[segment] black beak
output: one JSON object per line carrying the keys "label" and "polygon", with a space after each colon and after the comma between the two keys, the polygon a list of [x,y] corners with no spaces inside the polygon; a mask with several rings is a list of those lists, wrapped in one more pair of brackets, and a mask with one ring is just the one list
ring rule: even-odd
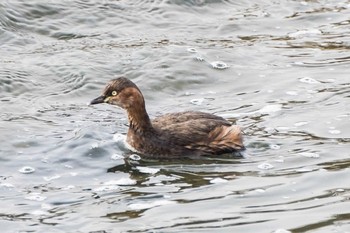
{"label": "black beak", "polygon": [[96,98],[91,101],[90,104],[91,105],[97,104],[104,103],[104,101],[106,97],[104,96],[100,96]]}

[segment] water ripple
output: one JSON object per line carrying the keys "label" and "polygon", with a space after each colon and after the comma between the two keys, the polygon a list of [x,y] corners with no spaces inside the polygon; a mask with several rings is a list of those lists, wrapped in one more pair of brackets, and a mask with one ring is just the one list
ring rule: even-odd
{"label": "water ripple", "polygon": [[[349,0],[329,1],[282,1],[202,0],[180,1],[176,0],[114,1],[79,0],[56,2],[11,0],[0,3],[0,46],[2,54],[0,61],[0,131],[2,172],[0,182],[4,211],[1,215],[6,231],[61,232],[63,228],[81,232],[108,232],[117,225],[120,232],[173,231],[189,232],[221,230],[227,232],[302,232],[309,231],[332,232],[345,232],[347,227],[349,190],[346,182],[349,178],[348,150],[350,141],[348,100],[349,96]],[[126,76],[135,82],[143,92],[150,117],[173,111],[196,110],[216,113],[243,127],[246,150],[240,157],[231,154],[216,158],[187,159],[172,161],[147,160],[130,152],[121,140],[127,134],[127,117],[121,109],[108,105],[90,106],[85,104],[100,94],[105,82],[117,76]]]}

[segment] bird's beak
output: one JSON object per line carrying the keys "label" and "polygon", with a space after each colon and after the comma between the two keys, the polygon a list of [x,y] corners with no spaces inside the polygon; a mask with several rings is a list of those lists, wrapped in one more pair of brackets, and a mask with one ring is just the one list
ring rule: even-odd
{"label": "bird's beak", "polygon": [[108,101],[109,97],[104,96],[100,96],[96,98],[91,101],[90,104],[91,105],[103,103],[106,103]]}

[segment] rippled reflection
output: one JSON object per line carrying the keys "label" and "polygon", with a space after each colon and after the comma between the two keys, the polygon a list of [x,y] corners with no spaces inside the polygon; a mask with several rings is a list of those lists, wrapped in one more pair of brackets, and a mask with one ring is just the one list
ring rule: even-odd
{"label": "rippled reflection", "polygon": [[[260,1],[202,0],[184,1],[168,0],[146,1],[21,1],[14,0],[0,2],[0,133],[0,160],[3,168],[0,178],[2,232],[214,232],[350,232],[349,217],[349,108],[349,15],[350,4],[348,0],[332,1]],[[97,95],[108,80],[121,74],[136,82],[145,96],[148,112],[154,117],[166,112],[197,110],[218,114],[241,126],[245,134],[246,152],[240,156],[229,155],[218,158],[207,158],[160,161],[143,159],[129,152],[121,142],[127,131],[127,118],[122,110],[108,106],[91,107],[86,104]]]}

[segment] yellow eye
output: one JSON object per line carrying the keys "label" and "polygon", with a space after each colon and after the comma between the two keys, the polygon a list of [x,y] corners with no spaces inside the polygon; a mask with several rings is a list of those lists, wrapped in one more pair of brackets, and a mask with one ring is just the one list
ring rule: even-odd
{"label": "yellow eye", "polygon": [[117,91],[112,91],[112,95],[115,96],[117,95]]}

